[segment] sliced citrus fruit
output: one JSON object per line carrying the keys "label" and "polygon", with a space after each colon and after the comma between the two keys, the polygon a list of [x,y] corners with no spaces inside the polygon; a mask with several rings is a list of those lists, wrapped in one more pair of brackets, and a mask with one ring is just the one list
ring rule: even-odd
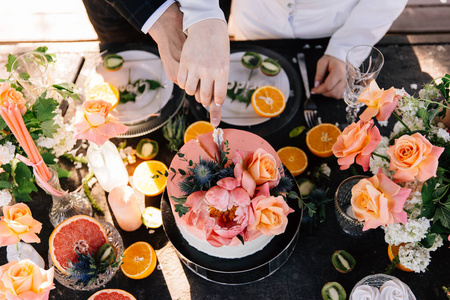
{"label": "sliced citrus fruit", "polygon": [[188,126],[184,134],[184,143],[186,143],[190,140],[192,139],[196,139],[198,136],[206,133],[211,132],[215,129],[213,125],[209,122],[205,121],[197,121]]}
{"label": "sliced citrus fruit", "polygon": [[306,143],[310,151],[315,155],[319,157],[328,157],[333,155],[332,148],[338,137],[341,133],[341,131],[336,125],[327,123],[317,125],[309,130],[306,136]]}
{"label": "sliced citrus fruit", "polygon": [[136,300],[136,298],[131,294],[123,290],[119,289],[103,289],[98,291],[89,297],[88,300]]}
{"label": "sliced citrus fruit", "polygon": [[299,148],[291,146],[287,146],[278,150],[277,153],[281,160],[283,164],[290,172],[293,176],[297,176],[304,172],[308,165],[308,160],[307,156],[305,152]]}
{"label": "sliced citrus fruit", "polygon": [[95,85],[88,89],[86,93],[86,97],[88,100],[93,99],[100,99],[110,103],[112,106],[111,110],[112,109],[118,105],[120,97],[120,94],[116,87],[115,88],[112,84],[106,82],[99,84]]}
{"label": "sliced citrus fruit", "polygon": [[260,87],[256,89],[252,95],[252,100],[251,98],[252,105],[255,111],[259,116],[268,118],[275,117],[281,114],[284,110],[286,106],[286,100],[285,96],[281,90],[274,86],[266,85]]}
{"label": "sliced citrus fruit", "polygon": [[143,194],[149,196],[155,196],[161,194],[164,190],[167,184],[167,178],[164,174],[169,171],[168,170],[167,166],[163,163],[159,161],[153,160],[142,162],[135,170],[133,174],[133,182],[136,189]]}
{"label": "sliced citrus fruit", "polygon": [[142,222],[146,227],[151,228],[159,228],[162,224],[162,214],[160,209],[155,207],[150,206],[145,208],[142,214]]}
{"label": "sliced citrus fruit", "polygon": [[96,255],[101,246],[107,242],[108,240],[106,232],[102,225],[94,218],[84,215],[77,215],[63,221],[54,229],[49,238],[49,250],[53,263],[62,272],[67,274],[66,270],[69,266],[69,261],[74,263],[77,262],[77,253]]}
{"label": "sliced citrus fruit", "polygon": [[124,251],[123,256],[121,268],[122,272],[128,277],[134,279],[142,279],[148,277],[154,270],[156,266],[157,259],[156,254],[154,250],[151,245],[146,242],[141,241],[135,243],[131,245]]}
{"label": "sliced citrus fruit", "polygon": [[[388,254],[389,258],[391,261],[392,262],[396,255],[397,257],[399,250],[399,249],[402,244],[398,246],[389,244],[388,247]],[[410,269],[403,266],[403,265],[399,263],[395,266],[399,269],[406,272],[412,272],[414,271]]]}

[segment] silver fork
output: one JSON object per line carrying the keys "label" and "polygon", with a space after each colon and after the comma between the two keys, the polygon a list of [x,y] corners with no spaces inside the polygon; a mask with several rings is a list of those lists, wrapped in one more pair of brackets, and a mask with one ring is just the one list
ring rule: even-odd
{"label": "silver fork", "polygon": [[298,63],[300,71],[304,85],[305,90],[306,100],[304,103],[304,116],[308,127],[311,128],[318,124],[318,117],[317,106],[311,98],[306,65],[304,53],[298,53],[297,56]]}

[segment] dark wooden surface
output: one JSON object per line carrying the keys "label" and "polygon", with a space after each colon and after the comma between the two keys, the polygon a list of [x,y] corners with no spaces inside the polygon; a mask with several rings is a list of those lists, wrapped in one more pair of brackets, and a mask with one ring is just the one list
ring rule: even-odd
{"label": "dark wooden surface", "polygon": [[[372,230],[363,238],[355,238],[345,235],[338,226],[334,213],[332,203],[327,208],[326,221],[315,226],[308,223],[301,224],[299,241],[292,255],[282,268],[271,276],[260,281],[240,286],[228,286],[212,283],[199,277],[180,263],[162,228],[151,232],[143,227],[132,233],[119,230],[123,238],[125,247],[138,240],[148,241],[156,250],[158,257],[158,268],[147,278],[140,280],[128,279],[119,271],[105,288],[121,288],[131,293],[139,300],[156,299],[321,299],[320,292],[323,285],[330,281],[339,281],[348,293],[358,281],[369,274],[382,273],[389,263],[384,235],[382,229]],[[384,40],[378,46],[385,56],[385,65],[378,78],[379,87],[388,88],[392,86],[399,88],[404,87],[411,95],[418,92],[412,84],[420,85],[428,82],[434,77],[450,73],[450,61],[447,56],[450,51],[450,43],[427,43],[411,44],[407,37],[402,36],[392,40]],[[446,299],[441,286],[450,285],[448,241],[444,246],[432,254],[432,260],[427,272],[422,274],[408,273],[397,270],[392,274],[410,286],[418,299]],[[48,44],[50,51],[57,53],[59,62],[57,67],[63,79],[72,80],[78,66],[82,65],[77,82],[79,86],[99,57],[98,43],[56,43]],[[315,62],[324,50],[322,41],[308,43],[309,48],[304,48],[305,43],[300,41],[262,41],[257,43],[245,43],[249,45],[256,44],[277,51],[291,62],[296,52],[303,50],[306,54],[310,85],[313,81]],[[276,133],[265,138],[276,148],[289,145],[298,146],[307,152],[310,163],[309,170],[322,161],[310,154],[305,145],[305,133],[293,139],[288,138],[288,132],[293,128],[305,124],[302,112],[298,111],[294,119]],[[42,190],[33,196],[33,202],[29,204],[36,218],[45,224],[40,235],[42,242],[34,245],[47,262],[48,240],[52,227],[48,221],[48,212],[52,201]],[[345,110],[345,102],[316,96],[322,122],[344,122]],[[338,273],[331,264],[331,254],[338,249],[346,250],[354,256],[357,262],[355,269],[347,274]],[[86,299],[94,292],[75,292],[64,287],[56,281],[56,289],[51,292],[50,299]],[[165,149],[165,141],[160,130],[145,136],[159,141],[161,150],[156,158],[168,164],[174,154]],[[15,46],[0,46],[0,64],[4,64],[7,53],[17,53],[35,49],[36,45],[23,44]],[[342,180],[349,176],[348,172],[337,171],[336,159],[328,159],[327,162],[333,170],[330,187],[332,192]],[[82,169],[74,172],[70,179],[62,181],[63,188],[74,190],[88,170]],[[108,209],[105,192],[95,184],[93,191],[94,195],[103,207]],[[146,205],[159,206],[160,197],[146,197]],[[5,248],[0,248],[0,264],[5,264]],[[126,140],[131,145],[136,145],[140,138]],[[114,222],[114,218],[108,213],[105,218]],[[128,167],[130,175],[137,163]],[[72,166],[63,160],[67,169]]]}

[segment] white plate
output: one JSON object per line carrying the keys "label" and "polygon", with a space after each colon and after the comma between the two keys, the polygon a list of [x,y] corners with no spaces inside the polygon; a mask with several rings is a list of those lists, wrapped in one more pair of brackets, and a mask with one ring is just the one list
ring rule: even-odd
{"label": "white plate", "polygon": [[158,81],[163,87],[155,90],[149,90],[137,96],[135,102],[131,101],[123,104],[118,104],[114,111],[120,122],[126,124],[134,124],[144,122],[152,116],[157,115],[160,110],[164,107],[171,97],[173,89],[173,83],[168,78],[161,60],[157,55],[146,51],[136,50],[129,50],[116,53],[124,58],[124,62],[123,67],[117,71],[109,71],[104,68],[102,64],[97,65],[96,72],[102,76],[105,81],[110,83],[122,91],[129,83],[139,79],[148,79]]}
{"label": "white plate", "polygon": [[[270,118],[264,118],[257,115],[250,103],[247,107],[245,103],[238,102],[237,100],[232,101],[227,96],[221,110],[221,117],[223,122],[233,125],[240,126],[247,126],[256,125],[270,120]],[[261,72],[260,68],[256,68],[253,72],[252,76],[249,82],[249,88],[259,87],[263,85],[270,85],[278,87],[284,94],[287,100],[289,98],[290,92],[290,88],[289,79],[285,71],[281,69],[280,73],[275,76],[267,76]],[[251,71],[250,69],[244,67],[241,62],[242,55],[246,52],[236,52],[230,54],[230,63],[229,86],[235,81],[243,85],[247,80]],[[266,55],[260,54],[263,59],[268,58]]]}

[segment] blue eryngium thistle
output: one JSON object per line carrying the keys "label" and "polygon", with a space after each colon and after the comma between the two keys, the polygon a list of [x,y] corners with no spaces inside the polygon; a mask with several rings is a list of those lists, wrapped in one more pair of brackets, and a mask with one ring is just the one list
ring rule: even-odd
{"label": "blue eryngium thistle", "polygon": [[194,176],[197,183],[202,186],[210,182],[212,178],[213,173],[215,173],[206,165],[208,164],[198,164],[193,170],[193,176]]}
{"label": "blue eryngium thistle", "polygon": [[180,184],[180,188],[185,195],[189,195],[197,191],[202,191],[207,190],[216,184],[218,171],[220,169],[220,165],[213,161],[206,160],[200,159],[198,164],[188,169],[190,169],[188,174]]}

